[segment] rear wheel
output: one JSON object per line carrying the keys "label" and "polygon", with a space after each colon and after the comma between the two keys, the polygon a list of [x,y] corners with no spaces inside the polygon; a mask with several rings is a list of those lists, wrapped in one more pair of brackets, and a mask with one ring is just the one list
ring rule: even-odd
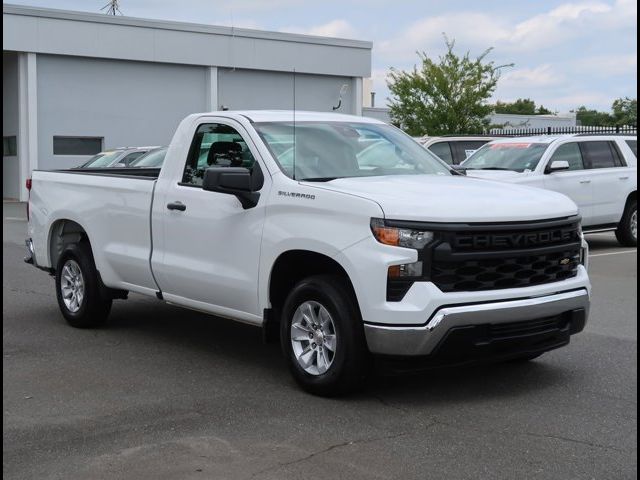
{"label": "rear wheel", "polygon": [[347,393],[362,387],[368,368],[368,354],[365,343],[362,321],[350,288],[342,280],[339,276],[325,275],[317,275],[299,282],[289,294],[282,309],[281,328],[281,343],[291,371],[296,381],[308,392],[319,395],[332,396]]}
{"label": "rear wheel", "polygon": [[616,231],[616,236],[619,242],[624,246],[633,247],[637,246],[637,200],[632,200],[626,207],[621,221]]}
{"label": "rear wheel", "polygon": [[97,272],[89,244],[84,242],[69,246],[62,254],[59,259],[56,270],[56,293],[59,307],[63,315],[69,324],[78,328],[92,328],[102,325],[106,320],[111,309],[112,299],[107,295]]}

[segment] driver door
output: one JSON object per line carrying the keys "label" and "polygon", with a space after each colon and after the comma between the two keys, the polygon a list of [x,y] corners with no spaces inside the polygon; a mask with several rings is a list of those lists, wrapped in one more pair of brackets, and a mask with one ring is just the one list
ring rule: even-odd
{"label": "driver door", "polygon": [[[549,159],[545,166],[544,185],[546,189],[553,190],[569,197],[576,203],[579,208],[583,220],[583,224],[588,225],[593,217],[593,187],[588,170],[586,170],[580,147],[578,142],[570,142],[561,145],[556,149]],[[547,173],[547,168],[553,161],[568,161],[570,168],[567,170]]]}
{"label": "driver door", "polygon": [[270,177],[265,175],[262,194],[257,206],[245,210],[234,195],[202,190],[204,171],[209,167],[245,167],[254,172],[260,168],[257,151],[240,125],[226,119],[211,119],[197,124],[188,155],[182,164],[182,177],[166,181],[164,192],[154,203],[154,245],[152,265],[155,276],[166,300],[187,306],[253,322],[262,318],[258,305],[258,276],[262,232],[265,216],[265,193],[270,186]]}

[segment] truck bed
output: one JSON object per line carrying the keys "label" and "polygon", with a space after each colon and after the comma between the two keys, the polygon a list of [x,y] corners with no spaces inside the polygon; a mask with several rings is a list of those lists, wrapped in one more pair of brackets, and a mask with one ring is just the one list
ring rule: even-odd
{"label": "truck bed", "polygon": [[35,170],[32,175],[32,188],[30,194],[30,235],[33,240],[39,266],[55,268],[50,255],[50,235],[55,223],[61,221],[76,222],[85,229],[91,243],[96,264],[106,285],[115,288],[138,290],[134,285],[154,291],[156,287],[152,277],[149,262],[151,251],[151,209],[156,181],[161,169],[123,168],[94,169],[71,169],[52,171]]}

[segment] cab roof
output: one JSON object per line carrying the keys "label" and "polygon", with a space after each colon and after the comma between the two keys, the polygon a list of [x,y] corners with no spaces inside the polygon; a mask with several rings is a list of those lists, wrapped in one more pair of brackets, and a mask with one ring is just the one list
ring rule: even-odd
{"label": "cab roof", "polygon": [[[234,118],[243,117],[257,123],[268,122],[291,122],[294,118],[294,110],[227,110],[225,111],[220,111],[197,114],[199,116],[213,115]],[[295,110],[295,122],[306,122],[310,121],[325,122],[349,122],[358,123],[385,124],[382,121],[367,117],[329,112],[299,111]]]}
{"label": "cab roof", "polygon": [[531,143],[550,144],[554,142],[571,138],[578,138],[581,140],[590,139],[607,140],[620,138],[623,139],[633,139],[637,138],[636,135],[631,134],[627,135],[615,134],[587,134],[581,133],[579,134],[568,134],[548,135],[544,135],[524,137],[504,137],[496,138],[490,143]]}

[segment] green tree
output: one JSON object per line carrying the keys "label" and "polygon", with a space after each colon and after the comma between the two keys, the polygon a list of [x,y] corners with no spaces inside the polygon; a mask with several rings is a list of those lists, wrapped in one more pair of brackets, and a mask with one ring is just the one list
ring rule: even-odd
{"label": "green tree", "polygon": [[576,118],[578,125],[587,126],[613,126],[615,122],[613,116],[607,112],[603,112],[593,109],[589,109],[585,106],[581,106],[576,111]]}
{"label": "green tree", "polygon": [[536,115],[536,106],[534,101],[530,99],[518,99],[513,103],[497,101],[494,111],[499,114],[511,114],[532,115]]}
{"label": "green tree", "polygon": [[479,133],[488,125],[487,117],[494,108],[486,102],[492,95],[500,77],[501,69],[510,65],[497,66],[494,62],[485,60],[492,49],[488,49],[475,59],[471,58],[468,51],[464,56],[457,56],[454,51],[455,41],[450,41],[445,35],[446,53],[434,61],[423,52],[417,52],[421,65],[415,66],[412,71],[402,71],[391,68],[387,84],[391,93],[390,114],[393,122],[412,136],[437,135],[452,133]]}
{"label": "green tree", "polygon": [[628,97],[620,98],[615,100],[612,105],[613,119],[615,125],[624,126],[637,126],[637,99],[632,99]]}
{"label": "green tree", "polygon": [[498,101],[494,108],[495,113],[506,114],[535,115],[550,114],[554,113],[541,105],[537,107],[533,100],[521,98],[512,103]]}
{"label": "green tree", "polygon": [[536,113],[538,115],[550,115],[555,113],[550,110],[549,110],[542,105],[541,105],[537,108]]}

